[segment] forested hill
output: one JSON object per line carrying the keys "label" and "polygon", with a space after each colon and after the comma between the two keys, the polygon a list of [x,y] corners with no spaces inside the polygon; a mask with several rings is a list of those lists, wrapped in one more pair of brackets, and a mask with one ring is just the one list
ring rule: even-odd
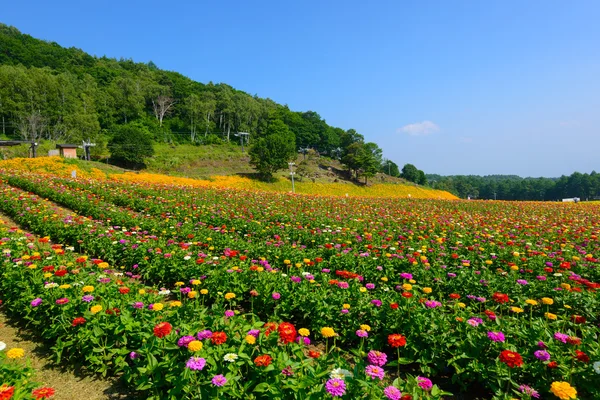
{"label": "forested hill", "polygon": [[0,133],[6,138],[47,139],[78,143],[87,138],[101,144],[92,150],[99,152],[121,126],[132,123],[143,127],[157,142],[209,144],[225,141],[239,142],[239,138],[233,135],[238,132],[249,132],[251,140],[266,135],[269,124],[280,119],[295,136],[296,149],[311,148],[336,158],[346,157],[346,165],[358,175],[374,173],[382,167],[381,150],[375,143],[365,143],[364,137],[353,129],[346,130],[331,126],[315,111],[296,112],[267,98],[252,96],[222,83],[199,83],[176,72],[161,70],[153,62],[141,63],[126,59],[117,60],[105,57],[94,57],[77,48],[67,48],[23,34],[15,28],[0,23]]}
{"label": "forested hill", "polygon": [[437,189],[446,190],[462,198],[509,200],[544,200],[553,201],[565,198],[578,197],[583,200],[593,200],[600,199],[600,175],[593,170],[590,174],[575,172],[569,176],[562,176],[558,178],[523,178],[513,175],[495,175],[483,176],[467,175],[445,176],[430,174],[426,176],[429,183]]}

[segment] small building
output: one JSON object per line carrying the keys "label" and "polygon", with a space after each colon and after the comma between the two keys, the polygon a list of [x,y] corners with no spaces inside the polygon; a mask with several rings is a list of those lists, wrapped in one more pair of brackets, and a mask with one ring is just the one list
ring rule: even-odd
{"label": "small building", "polygon": [[57,144],[56,147],[59,151],[60,156],[66,158],[77,158],[77,149],[80,145],[72,144]]}
{"label": "small building", "polygon": [[576,197],[572,198],[564,198],[563,197],[562,202],[573,202],[578,203],[580,200],[580,198]]}

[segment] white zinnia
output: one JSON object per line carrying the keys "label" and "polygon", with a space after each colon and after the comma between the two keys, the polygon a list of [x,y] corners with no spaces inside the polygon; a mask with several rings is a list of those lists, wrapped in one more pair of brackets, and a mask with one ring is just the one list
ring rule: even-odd
{"label": "white zinnia", "polygon": [[233,362],[237,360],[238,359],[238,355],[233,353],[227,353],[223,358],[224,361],[229,362]]}
{"label": "white zinnia", "polygon": [[0,351],[2,351],[6,348],[6,344],[4,342],[0,341]]}
{"label": "white zinnia", "polygon": [[333,369],[330,374],[330,378],[333,379],[344,379],[347,377],[353,377],[353,374],[349,371],[344,369],[339,368]]}
{"label": "white zinnia", "polygon": [[600,374],[600,361],[597,361],[593,363],[593,367],[594,371],[598,374]]}

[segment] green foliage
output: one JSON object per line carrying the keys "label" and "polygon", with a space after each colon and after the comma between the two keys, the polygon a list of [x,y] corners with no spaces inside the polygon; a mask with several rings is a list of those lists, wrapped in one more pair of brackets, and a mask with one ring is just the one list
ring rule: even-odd
{"label": "green foliage", "polygon": [[401,177],[407,180],[418,184],[425,185],[427,182],[426,176],[424,172],[418,169],[412,164],[405,164],[402,170]]}
{"label": "green foliage", "polygon": [[111,158],[122,163],[126,166],[137,167],[143,165],[145,158],[151,157],[154,153],[150,132],[142,124],[131,123],[130,124],[119,126],[109,143],[108,147],[111,153]]}
{"label": "green foliage", "polygon": [[276,119],[269,124],[265,137],[261,137],[254,141],[249,152],[250,158],[250,162],[264,177],[271,177],[273,173],[288,166],[287,163],[296,156],[295,143],[294,135],[283,121]]}

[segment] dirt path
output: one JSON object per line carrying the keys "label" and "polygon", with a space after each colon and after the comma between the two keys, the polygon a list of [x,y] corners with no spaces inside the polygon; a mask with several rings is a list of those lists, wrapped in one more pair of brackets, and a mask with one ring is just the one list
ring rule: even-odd
{"label": "dirt path", "polygon": [[[56,400],[80,400],[133,399],[133,397],[128,397],[126,389],[113,379],[98,379],[94,376],[87,375],[71,368],[66,368],[52,363],[51,356],[51,350],[29,332],[19,327],[18,321],[9,319],[2,311],[2,306],[0,306],[0,341],[6,343],[8,349],[15,347],[23,348],[26,356],[23,360],[27,359],[35,370],[35,375],[32,380],[39,383],[43,386],[48,386],[55,389],[55,394],[51,399]],[[4,226],[9,227],[19,226],[6,215],[0,213],[0,219]]]}

